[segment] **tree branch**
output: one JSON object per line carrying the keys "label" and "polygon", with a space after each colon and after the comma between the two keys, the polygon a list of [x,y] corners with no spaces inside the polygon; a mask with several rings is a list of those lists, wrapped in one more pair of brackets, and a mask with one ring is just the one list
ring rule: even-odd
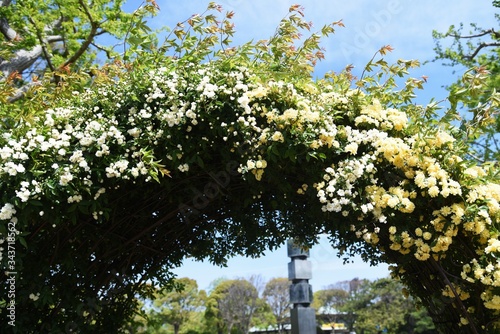
{"label": "tree branch", "polygon": [[11,1],[12,0],[0,0],[0,7],[5,7],[9,5],[10,5]]}
{"label": "tree branch", "polygon": [[33,19],[29,18],[29,22],[34,26],[36,33],[36,35],[42,49],[43,55],[45,56],[47,64],[52,73],[56,70],[55,69],[52,63],[50,55],[46,47],[47,42],[43,37],[41,33],[37,28],[35,23]]}
{"label": "tree branch", "polygon": [[33,50],[28,51],[24,50],[20,50],[16,52],[14,57],[9,59],[9,61],[0,61],[0,71],[3,72],[4,76],[7,77],[15,71],[21,73],[28,68],[39,58],[42,53],[42,48],[39,44],[32,49]]}
{"label": "tree branch", "polygon": [[10,26],[6,18],[1,17],[3,18],[0,18],[0,31],[8,41],[16,40],[14,39],[18,38],[18,36],[17,32],[13,29]]}
{"label": "tree branch", "polygon": [[483,42],[484,43],[480,43],[473,53],[469,55],[464,55],[464,58],[471,60],[481,51],[481,49],[488,47],[493,47],[500,46],[500,43],[498,42],[487,43]]}
{"label": "tree branch", "polygon": [[98,33],[98,25],[93,19],[92,15],[89,10],[85,3],[81,0],[79,2],[83,9],[90,22],[91,28],[90,32],[86,40],[82,44],[79,49],[75,53],[75,54],[68,59],[60,66],[61,68],[73,63],[74,63],[81,57],[91,44],[95,37]]}
{"label": "tree branch", "polygon": [[101,51],[106,53],[106,57],[109,59],[113,58],[112,57],[110,50],[106,49],[106,48],[96,44],[94,42],[90,43],[97,49]]}
{"label": "tree branch", "polygon": [[[13,29],[10,26],[6,18],[2,17],[0,17],[0,32],[4,35],[6,39],[10,41],[15,39],[17,35],[17,32]],[[11,1],[12,0],[0,0],[0,7],[5,7],[9,5],[10,5]]]}
{"label": "tree branch", "polygon": [[500,32],[495,31],[492,27],[491,29],[485,30],[480,33],[472,35],[468,35],[464,36],[465,35],[451,34],[447,34],[450,36],[459,39],[470,39],[484,36],[489,34],[493,34],[496,37],[500,37]]}
{"label": "tree branch", "polygon": [[64,41],[64,40],[63,36],[59,35],[51,35],[46,37],[45,40],[48,43],[52,43]]}
{"label": "tree branch", "polygon": [[448,286],[451,290],[454,296],[453,300],[454,300],[456,306],[463,318],[467,319],[471,333],[479,334],[476,328],[476,324],[472,320],[457,291],[454,286],[450,281],[447,276],[442,266],[431,256],[429,260],[431,264],[442,278],[444,284]]}

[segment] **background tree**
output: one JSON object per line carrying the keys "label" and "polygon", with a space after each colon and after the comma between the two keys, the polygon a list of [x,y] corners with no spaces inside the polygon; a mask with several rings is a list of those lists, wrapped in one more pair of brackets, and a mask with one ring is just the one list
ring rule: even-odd
{"label": "background tree", "polygon": [[43,78],[57,82],[70,72],[90,72],[98,63],[103,64],[105,60],[122,59],[127,48],[127,41],[136,38],[140,34],[145,37],[142,43],[147,44],[150,39],[143,34],[150,31],[145,22],[146,15],[155,13],[158,8],[153,0],[148,0],[132,14],[121,9],[125,0],[99,0],[90,2],[78,0],[61,1],[13,0],[2,0],[0,5],[0,81],[12,87],[12,93],[8,97],[8,101],[12,102],[22,97],[24,93],[38,83]]}
{"label": "background tree", "polygon": [[266,312],[266,308],[262,300],[259,298],[257,290],[248,280],[241,279],[222,281],[210,294],[207,300],[206,311],[206,316],[219,333],[225,332],[229,334],[234,332],[247,334],[253,322],[254,318],[259,316],[259,313]]}
{"label": "background tree", "polygon": [[[369,281],[365,279],[353,278],[354,279],[343,281],[338,282],[333,285],[334,289],[338,290],[347,291],[347,298],[343,301],[339,298],[338,300],[339,302],[337,310],[342,314],[342,320],[350,331],[354,331],[356,320],[358,316],[356,309],[363,308],[363,304],[359,304],[358,301],[363,294],[363,289],[368,285]],[[341,296],[343,293],[336,293]]]}
{"label": "background tree", "polygon": [[259,296],[259,297],[262,296],[263,293],[266,285],[267,284],[264,277],[261,275],[260,274],[258,275],[253,274],[246,278],[256,289]]}
{"label": "background tree", "polygon": [[170,291],[161,290],[157,292],[156,298],[152,300],[152,308],[149,312],[149,316],[148,324],[156,324],[156,330],[170,324],[173,328],[174,334],[178,334],[182,326],[187,323],[192,319],[195,313],[199,313],[206,297],[205,291],[199,291],[196,280],[188,278],[175,279],[175,283],[180,286],[177,289]]}
{"label": "background tree", "polygon": [[246,279],[256,288],[259,297],[256,306],[256,310],[252,319],[251,323],[251,327],[262,328],[267,328],[275,323],[275,318],[272,311],[270,305],[266,301],[264,297],[264,293],[267,283],[262,275],[252,275]]}
{"label": "background tree", "polygon": [[358,289],[352,292],[340,309],[346,312],[357,315],[354,327],[357,333],[375,333],[379,332],[396,333],[437,333],[428,314],[418,310],[415,301],[406,295],[402,284],[396,280],[389,278],[383,278],[372,282],[365,280],[361,281]]}
{"label": "background tree", "polygon": [[339,322],[339,320],[344,318],[340,313],[342,308],[346,302],[349,296],[349,292],[343,289],[337,288],[333,284],[325,289],[316,291],[314,294],[314,297],[312,306],[315,308],[318,315],[322,322],[330,324]]}
{"label": "background tree", "polygon": [[[452,106],[451,112],[461,120],[461,127],[466,130],[464,139],[472,144],[476,151],[470,153],[471,157],[479,162],[498,161],[500,157],[500,121],[499,112],[500,98],[496,92],[500,84],[500,30],[496,27],[481,27],[481,23],[471,23],[468,30],[461,22],[458,26],[452,25],[445,34],[434,30],[433,35],[436,42],[435,50],[437,55],[434,61],[444,61],[444,65],[454,67],[454,71],[461,72],[466,70],[464,78],[452,84],[447,88],[452,92],[450,101]],[[493,1],[493,6],[498,9],[500,5],[500,1]],[[497,12],[493,14],[500,24],[500,16]]]}
{"label": "background tree", "polygon": [[278,277],[277,278],[273,278],[267,282],[263,294],[263,298],[270,307],[275,319],[275,323],[278,329],[278,333],[282,333],[284,324],[285,324],[287,319],[289,319],[290,315],[290,310],[291,308],[289,291],[291,283],[288,278]]}

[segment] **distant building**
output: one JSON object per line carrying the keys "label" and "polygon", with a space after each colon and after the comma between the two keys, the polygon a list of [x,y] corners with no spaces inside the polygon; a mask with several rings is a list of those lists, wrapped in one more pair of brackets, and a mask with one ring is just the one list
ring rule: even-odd
{"label": "distant building", "polygon": [[[356,334],[354,333],[350,333],[343,323],[335,323],[333,324],[325,324],[318,328],[318,334],[333,334],[331,333],[340,334]],[[255,334],[277,334],[279,333],[278,329],[274,326],[269,327],[265,329],[251,328],[249,332]],[[283,329],[281,333],[286,334],[291,334],[291,324],[285,324]]]}
{"label": "distant building", "polygon": [[[260,328],[256,328],[254,327],[249,330],[250,333],[261,334],[275,334],[279,333],[278,328],[275,326],[269,326],[268,328],[264,329]],[[281,333],[286,334],[292,333],[291,332],[291,325],[289,324],[285,324],[281,332]]]}
{"label": "distant building", "polygon": [[[328,308],[322,307],[317,310],[316,315],[316,319],[317,323],[321,323],[324,325],[318,325],[318,334],[357,334],[354,332],[350,332],[349,329],[346,325],[346,323],[349,323],[349,319],[356,315],[348,314],[343,312],[339,312],[332,308]],[[277,326],[271,326],[265,329],[255,327],[250,329],[249,333],[256,334],[278,334],[279,332]],[[291,324],[287,323],[289,324],[285,324],[281,332],[283,334],[291,334]],[[290,320],[288,318],[288,323]]]}

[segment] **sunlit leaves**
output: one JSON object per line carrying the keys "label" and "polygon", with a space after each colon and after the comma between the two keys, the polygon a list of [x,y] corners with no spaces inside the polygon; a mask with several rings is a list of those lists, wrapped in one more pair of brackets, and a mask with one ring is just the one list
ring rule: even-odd
{"label": "sunlit leaves", "polygon": [[[337,21],[314,33],[300,6],[292,6],[269,39],[233,46],[233,14],[212,3],[207,11],[178,23],[160,44],[148,26],[144,15],[158,8],[152,0],[133,14],[123,18],[126,30],[116,29],[124,37],[123,52],[114,62],[100,68],[88,67],[93,55],[83,52],[75,63],[61,54],[51,58],[51,64],[62,62],[49,76],[37,76],[37,85],[19,103],[1,107],[5,133],[0,138],[1,150],[2,224],[17,218],[19,230],[28,233],[24,272],[27,279],[44,273],[38,282],[23,281],[22,293],[29,296],[27,285],[56,287],[54,296],[42,292],[40,300],[51,298],[67,310],[49,311],[51,303],[23,305],[41,313],[26,320],[31,326],[74,319],[90,331],[130,315],[131,298],[148,288],[141,285],[144,281],[168,279],[168,268],[178,265],[186,255],[222,264],[235,253],[256,256],[292,237],[313,245],[318,233],[329,233],[333,244],[352,254],[357,253],[373,264],[383,261],[395,263],[394,275],[402,278],[415,292],[430,301],[441,296],[448,274],[458,278],[471,273],[456,264],[467,260],[476,269],[487,267],[500,251],[493,248],[497,234],[498,200],[497,175],[485,167],[476,168],[463,159],[468,147],[459,140],[463,133],[451,124],[455,115],[453,109],[437,119],[438,102],[421,107],[412,103],[416,90],[422,88],[425,80],[406,77],[419,62],[405,59],[390,63],[382,57],[393,49],[384,45],[368,63],[359,79],[353,76],[350,65],[339,74],[329,73],[317,80],[313,78],[314,65],[324,57],[320,40],[344,25]],[[78,54],[89,33],[103,26],[106,15],[81,5],[79,17],[91,26],[76,24],[70,54]],[[449,309],[451,321],[469,311],[477,324],[495,315],[485,308],[483,290],[493,291],[496,283],[479,281],[467,288],[475,293],[468,305],[480,308],[480,312]],[[113,292],[112,299],[119,298],[124,317],[111,306],[103,304],[95,323],[88,323],[75,312],[88,294],[101,302]],[[485,72],[477,69],[464,78],[465,90],[456,92],[457,103],[480,91]],[[499,106],[496,92],[488,108],[481,108],[484,116]],[[122,276],[112,272],[115,267],[124,267]],[[471,251],[463,255],[461,244],[466,243]],[[404,269],[423,271],[419,278]],[[20,78],[15,74],[5,82],[11,84]],[[78,298],[65,298],[68,291],[78,294]],[[33,33],[39,32],[36,18]],[[109,283],[121,276],[124,281]]]}

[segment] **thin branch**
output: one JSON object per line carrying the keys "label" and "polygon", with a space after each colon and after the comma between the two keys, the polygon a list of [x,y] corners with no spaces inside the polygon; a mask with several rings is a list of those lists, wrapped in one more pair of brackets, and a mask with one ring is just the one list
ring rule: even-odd
{"label": "thin branch", "polygon": [[479,53],[481,49],[488,47],[493,47],[500,46],[500,43],[498,42],[487,43],[483,42],[484,43],[480,43],[473,53],[470,55],[465,55],[464,58],[471,60]]}
{"label": "thin branch", "polygon": [[36,34],[42,48],[42,50],[43,54],[46,59],[48,67],[50,68],[51,72],[55,72],[55,68],[52,63],[51,61],[51,57],[46,47],[47,42],[46,41],[43,37],[41,33],[37,28],[35,23],[32,18],[29,18],[29,22],[35,27]]}
{"label": "thin branch", "polygon": [[468,320],[472,333],[479,334],[476,328],[475,324],[472,320],[469,314],[453,284],[449,280],[444,270],[433,257],[430,257],[430,261],[432,265],[437,271],[443,280],[443,281],[451,290],[454,296],[454,301],[456,302],[456,306],[459,310],[463,317]]}
{"label": "thin branch", "polygon": [[485,36],[491,34],[492,34],[496,37],[500,37],[500,32],[495,31],[492,27],[491,29],[485,30],[480,33],[472,35],[465,35],[467,36],[456,34],[448,34],[448,36],[453,37],[459,39],[470,39]]}
{"label": "thin branch", "polygon": [[46,43],[52,43],[64,41],[64,40],[63,36],[59,35],[52,35],[50,36],[45,37]]}
{"label": "thin branch", "polygon": [[44,32],[48,33],[53,31],[58,28],[61,28],[63,20],[63,19],[62,15],[61,17],[49,24],[44,28]]}
{"label": "thin branch", "polygon": [[60,68],[62,68],[68,65],[75,63],[85,52],[91,44],[96,34],[97,27],[92,26],[91,31],[89,35],[85,41],[83,42],[81,46],[73,56],[72,56],[61,65]]}
{"label": "thin branch", "polygon": [[93,41],[91,44],[92,45],[97,49],[105,53],[106,53],[106,57],[109,59],[112,59],[111,52],[108,48],[107,50],[106,48],[94,43]]}
{"label": "thin branch", "polygon": [[78,2],[82,7],[86,15],[90,22],[91,28],[90,32],[86,40],[82,44],[79,49],[75,53],[75,54],[65,61],[60,67],[61,68],[65,67],[70,64],[74,63],[81,57],[91,44],[95,37],[98,33],[98,25],[93,19],[92,15],[89,10],[85,3],[81,0]]}

